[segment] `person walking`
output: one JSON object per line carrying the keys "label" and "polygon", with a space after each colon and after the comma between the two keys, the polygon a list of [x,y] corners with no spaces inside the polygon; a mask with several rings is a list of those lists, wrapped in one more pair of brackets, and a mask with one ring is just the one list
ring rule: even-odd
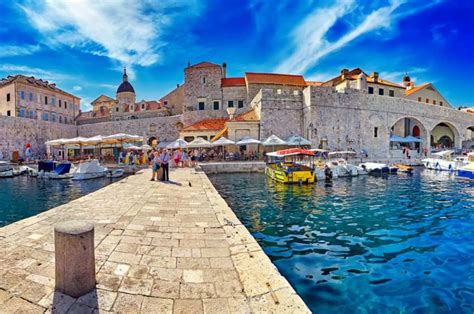
{"label": "person walking", "polygon": [[160,160],[161,166],[163,170],[163,181],[169,181],[169,162],[171,158],[170,153],[169,155],[168,149],[164,149],[161,155],[160,156]]}
{"label": "person walking", "polygon": [[154,157],[151,159],[152,171],[152,177],[150,181],[155,181],[155,178],[158,179],[157,176],[158,171],[160,167],[159,164],[160,159],[159,158],[159,153],[155,151],[152,156]]}

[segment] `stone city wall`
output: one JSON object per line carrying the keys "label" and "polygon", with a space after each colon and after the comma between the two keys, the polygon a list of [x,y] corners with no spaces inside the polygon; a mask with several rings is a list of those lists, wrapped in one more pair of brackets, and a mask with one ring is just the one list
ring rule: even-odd
{"label": "stone city wall", "polygon": [[25,145],[29,142],[34,158],[41,158],[46,152],[46,147],[44,143],[49,140],[61,138],[71,138],[77,136],[77,129],[75,125],[63,124],[56,122],[52,122],[15,117],[0,116],[0,160],[4,160],[11,159],[13,151],[18,151],[21,157],[24,157],[25,149]]}

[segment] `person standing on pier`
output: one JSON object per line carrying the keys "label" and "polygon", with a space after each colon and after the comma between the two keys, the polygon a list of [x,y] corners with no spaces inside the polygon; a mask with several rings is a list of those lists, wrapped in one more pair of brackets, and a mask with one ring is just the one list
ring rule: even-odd
{"label": "person standing on pier", "polygon": [[169,181],[169,162],[171,158],[170,153],[169,155],[168,149],[164,149],[160,157],[161,166],[163,170],[163,181]]}

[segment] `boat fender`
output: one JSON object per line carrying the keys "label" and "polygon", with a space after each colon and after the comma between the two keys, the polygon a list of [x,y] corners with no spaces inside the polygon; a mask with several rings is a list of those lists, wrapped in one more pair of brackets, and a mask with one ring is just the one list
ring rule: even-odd
{"label": "boat fender", "polygon": [[438,161],[435,165],[435,168],[439,168],[439,163]]}

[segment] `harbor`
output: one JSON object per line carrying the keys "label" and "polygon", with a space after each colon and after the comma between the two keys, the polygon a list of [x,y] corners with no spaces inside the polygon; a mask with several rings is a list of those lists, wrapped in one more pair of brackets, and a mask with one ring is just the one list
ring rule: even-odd
{"label": "harbor", "polygon": [[[91,313],[98,308],[101,312],[192,313],[260,312],[264,311],[304,313],[309,310],[284,277],[279,273],[254,239],[217,192],[204,173],[197,173],[190,169],[178,169],[171,172],[172,183],[149,182],[150,170],[143,171],[82,197],[34,216],[8,225],[0,229],[0,247],[3,253],[0,257],[0,312],[9,313],[19,309],[33,313],[42,313],[46,311]],[[97,287],[91,293],[76,299],[54,291],[54,249],[53,226],[59,222],[71,220],[87,221],[95,225],[95,243]]]}

